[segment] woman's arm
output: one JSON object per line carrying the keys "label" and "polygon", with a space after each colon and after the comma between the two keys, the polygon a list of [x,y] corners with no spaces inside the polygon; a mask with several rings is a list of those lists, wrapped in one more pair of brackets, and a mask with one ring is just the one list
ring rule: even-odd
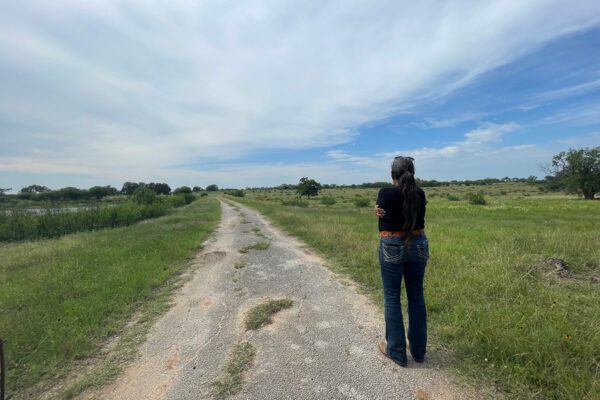
{"label": "woman's arm", "polygon": [[382,201],[381,196],[381,190],[382,192],[381,188],[378,193],[378,194],[375,207],[374,208],[374,213],[378,218],[382,218],[385,214],[385,210],[382,208],[380,208],[380,205]]}

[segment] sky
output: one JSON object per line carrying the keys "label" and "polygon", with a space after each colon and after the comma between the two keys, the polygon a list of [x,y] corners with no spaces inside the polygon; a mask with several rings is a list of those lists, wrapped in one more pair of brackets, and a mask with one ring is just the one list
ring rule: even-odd
{"label": "sky", "polygon": [[414,156],[417,177],[439,180],[544,176],[542,168],[559,151],[600,145],[600,2],[587,0],[419,1],[198,1],[26,0],[0,3],[0,188],[18,189],[34,183],[50,187],[110,185],[120,188],[124,181],[163,182],[176,186],[254,187],[294,183],[306,175],[323,183],[346,184],[389,180],[390,161],[397,155]]}

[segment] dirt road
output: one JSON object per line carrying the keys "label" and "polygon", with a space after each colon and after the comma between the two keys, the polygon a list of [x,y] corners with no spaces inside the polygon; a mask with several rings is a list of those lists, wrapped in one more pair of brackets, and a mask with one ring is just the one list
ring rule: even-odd
{"label": "dirt road", "polygon": [[[214,383],[222,377],[233,347],[241,341],[248,341],[257,350],[254,362],[244,374],[241,389],[232,399],[461,399],[472,397],[449,382],[446,374],[428,363],[421,365],[409,362],[409,368],[400,368],[377,352],[375,343],[382,338],[384,327],[380,311],[355,289],[351,283],[334,275],[323,265],[323,261],[306,250],[302,244],[275,229],[257,213],[244,207],[222,203],[222,222],[216,233],[196,259],[197,268],[191,281],[186,284],[177,295],[174,306],[155,324],[141,350],[141,357],[114,382],[91,397],[106,399],[209,399],[214,397]],[[243,324],[245,312],[268,299],[289,298],[295,302],[291,309],[277,313],[272,324],[255,331],[246,331]],[[271,245],[265,250],[251,249],[244,253],[238,251],[257,242],[267,242]]]}

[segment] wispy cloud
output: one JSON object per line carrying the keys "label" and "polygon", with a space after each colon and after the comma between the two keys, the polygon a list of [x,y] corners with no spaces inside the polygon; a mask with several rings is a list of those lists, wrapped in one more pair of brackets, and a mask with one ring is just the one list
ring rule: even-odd
{"label": "wispy cloud", "polygon": [[[2,140],[0,170],[43,172],[49,169],[67,174],[83,172],[101,179],[130,174],[149,179],[160,174],[173,174],[172,166],[210,160],[231,162],[255,150],[273,148],[310,148],[344,143],[355,138],[357,127],[451,93],[482,74],[508,62],[561,35],[589,28],[598,22],[600,3],[592,1],[570,2],[523,1],[485,2],[459,1],[442,6],[433,0],[418,3],[342,1],[328,3],[256,1],[238,3],[173,1],[64,1],[6,2],[0,6],[0,133]],[[460,154],[466,143],[426,151],[449,155]],[[483,131],[464,141],[488,140]]]}

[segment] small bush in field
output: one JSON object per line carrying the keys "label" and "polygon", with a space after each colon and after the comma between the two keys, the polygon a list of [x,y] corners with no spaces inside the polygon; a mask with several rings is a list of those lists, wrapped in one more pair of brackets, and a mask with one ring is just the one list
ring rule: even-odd
{"label": "small bush in field", "polygon": [[467,193],[466,198],[469,202],[470,204],[475,205],[484,205],[488,204],[483,193],[481,192],[477,192],[479,193]]}
{"label": "small bush in field", "polygon": [[370,202],[368,199],[362,198],[355,198],[353,202],[356,207],[363,208],[369,206]]}
{"label": "small bush in field", "polygon": [[224,192],[227,194],[236,197],[245,197],[245,194],[243,190],[237,189],[233,189],[235,190],[231,190]]}
{"label": "small bush in field", "polygon": [[447,194],[446,199],[449,201],[458,201],[461,199],[458,196],[450,194]]}
{"label": "small bush in field", "polygon": [[141,204],[146,204],[146,205],[155,203],[157,200],[157,195],[153,190],[149,188],[144,186],[139,186],[133,193],[133,199],[136,203]]}
{"label": "small bush in field", "polygon": [[325,197],[321,197],[320,200],[322,204],[328,206],[336,204],[337,201],[336,200],[334,197],[326,196]]}

